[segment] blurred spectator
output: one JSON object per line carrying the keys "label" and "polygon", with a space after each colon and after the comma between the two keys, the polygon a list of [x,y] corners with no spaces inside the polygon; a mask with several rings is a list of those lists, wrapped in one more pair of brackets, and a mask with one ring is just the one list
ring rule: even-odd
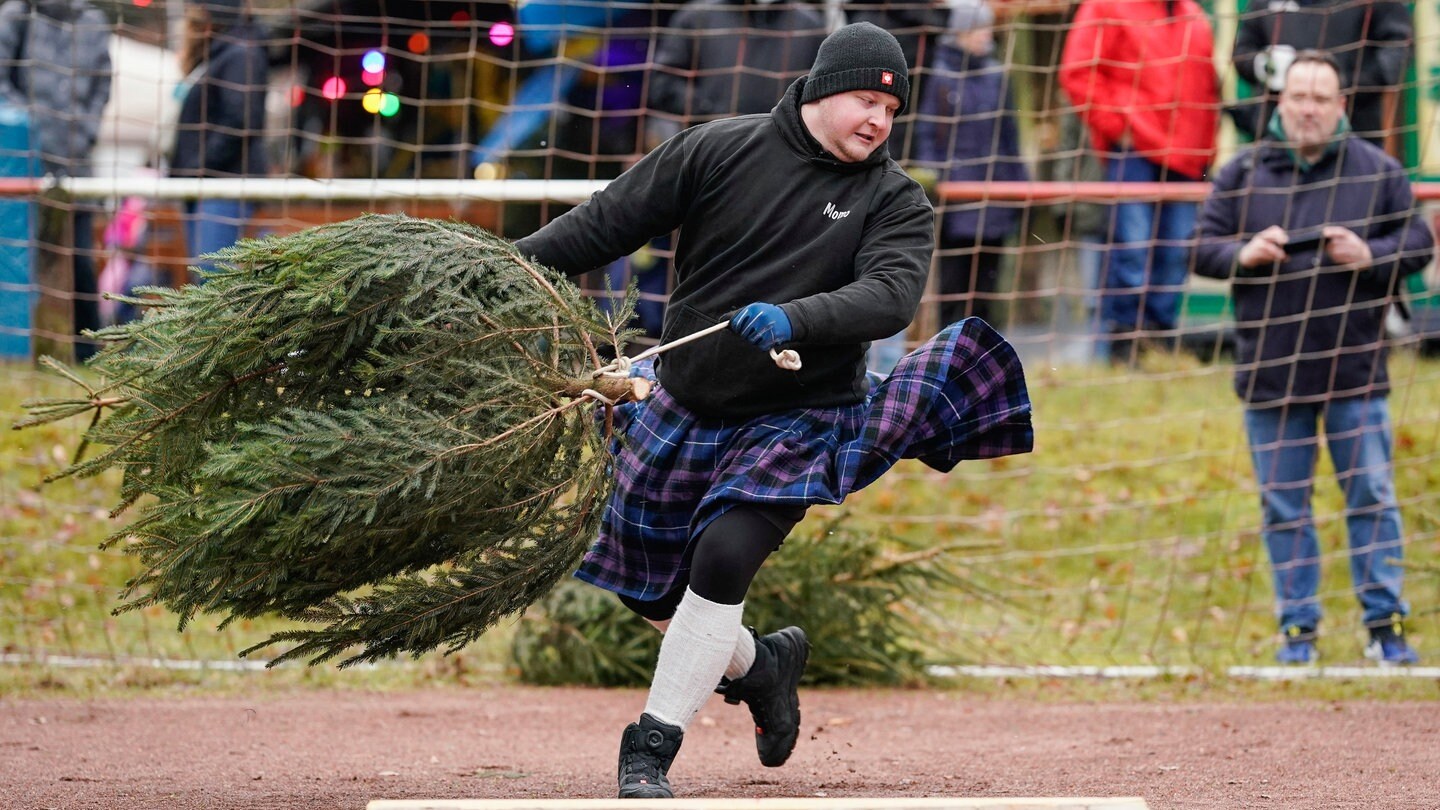
{"label": "blurred spectator", "polygon": [[1321,425],[1344,500],[1353,584],[1372,640],[1366,655],[1388,664],[1414,663],[1418,658],[1405,640],[1402,621],[1409,609],[1401,597],[1403,542],[1393,476],[1384,313],[1399,278],[1420,271],[1433,257],[1433,236],[1419,212],[1404,168],[1389,155],[1348,131],[1337,63],[1318,51],[1301,52],[1289,67],[1270,129],[1273,138],[1231,160],[1219,173],[1200,221],[1196,269],[1203,275],[1231,281],[1237,330],[1236,392],[1245,404],[1244,422],[1261,495],[1264,538],[1273,567],[1279,625],[1286,642],[1277,656],[1282,663],[1313,663],[1319,620],[1320,553],[1311,501]]}
{"label": "blurred spectator", "polygon": [[[221,177],[264,176],[268,169],[263,141],[268,72],[263,29],[251,20],[244,7],[244,0],[202,0],[187,5],[184,37],[180,57],[184,80],[176,92],[181,104],[175,140],[169,163],[169,175],[177,177]],[[242,235],[255,207],[244,200],[202,198],[185,204],[187,249],[192,259],[233,245]],[[210,262],[196,262],[201,267],[210,267]]]}
{"label": "blurred spectator", "polygon": [[[935,170],[947,181],[1027,181],[1030,177],[1022,161],[1012,99],[1004,66],[994,56],[994,14],[988,4],[974,0],[953,5],[945,37],[940,42],[933,70],[922,88],[913,155],[918,166]],[[996,325],[997,294],[1006,244],[1020,230],[1022,209],[1014,204],[955,200],[942,206],[939,261],[940,327],[973,315]]]}
{"label": "blurred spectator", "polygon": [[[101,115],[111,95],[112,68],[109,51],[111,26],[104,14],[83,0],[7,0],[0,7],[0,71],[0,100],[28,111],[32,137],[44,172],[59,176],[90,176],[90,156],[99,132]],[[73,315],[76,332],[101,327],[93,254],[94,226],[92,204],[76,203],[70,210],[73,264]],[[75,346],[76,360],[83,361],[96,351],[95,342],[81,339]],[[49,245],[50,250],[62,250],[65,246]]]}
{"label": "blurred spectator", "polygon": [[[121,324],[143,316],[142,308],[121,298],[135,297],[139,287],[163,286],[167,283],[160,271],[147,255],[149,228],[149,200],[142,196],[130,196],[121,200],[110,221],[104,230],[104,248],[106,259],[103,270],[99,273],[98,286],[102,295],[113,297],[100,300],[100,317],[105,325]],[[147,170],[144,175],[153,174]]]}
{"label": "blurred spectator", "polygon": [[[1082,0],[1065,43],[1058,79],[1086,124],[1096,149],[1106,154],[1106,180],[1128,182],[1200,180],[1214,156],[1220,96],[1213,64],[1213,35],[1205,12],[1192,0]],[[1132,364],[1141,345],[1139,338],[1152,334],[1174,338],[1187,272],[1187,240],[1193,235],[1196,207],[1193,203],[1125,201],[1113,206],[1108,255],[1100,304],[1111,362]]]}
{"label": "blurred spectator", "polygon": [[946,2],[934,0],[842,0],[841,5],[847,22],[870,22],[891,32],[900,44],[911,70],[928,65],[933,61],[936,41],[946,25],[947,11]]}
{"label": "blurred spectator", "polygon": [[768,113],[794,80],[808,71],[827,32],[823,15],[812,6],[780,0],[690,0],[660,33],[654,58],[655,66],[649,77],[648,108],[665,116],[651,116],[647,129],[649,149],[692,124],[735,115]]}
{"label": "blurred spectator", "polygon": [[1330,54],[1339,65],[1342,87],[1350,101],[1349,119],[1354,132],[1381,147],[1393,122],[1384,118],[1384,97],[1402,82],[1414,34],[1410,11],[1402,2],[1358,2],[1354,0],[1291,0],[1281,3],[1270,0],[1250,0],[1241,19],[1233,52],[1233,65],[1255,92],[1257,97],[1230,110],[1238,128],[1251,138],[1264,134],[1287,68],[1299,50],[1318,49]]}
{"label": "blurred spectator", "polygon": [[[1078,265],[1085,322],[1093,333],[1098,328],[1098,296],[1104,264],[1104,245],[1110,220],[1109,206],[1104,203],[1081,199],[1066,199],[1055,204],[1052,209],[1062,238],[1072,249]],[[1104,180],[1104,167],[1094,151],[1083,123],[1073,110],[1065,109],[1059,113],[1058,140],[1050,157],[1041,163],[1047,180],[1069,183],[1100,182]]]}
{"label": "blurred spectator", "polygon": [[[794,80],[807,73],[827,32],[824,15],[813,6],[786,0],[690,0],[659,33],[647,97],[646,147],[647,152],[688,126],[730,116],[769,113]],[[637,320],[647,336],[659,338],[664,314],[660,299],[667,292],[672,238],[668,235],[651,241],[645,248],[609,267],[605,286],[613,293],[622,292],[633,279],[642,296],[637,306]]]}

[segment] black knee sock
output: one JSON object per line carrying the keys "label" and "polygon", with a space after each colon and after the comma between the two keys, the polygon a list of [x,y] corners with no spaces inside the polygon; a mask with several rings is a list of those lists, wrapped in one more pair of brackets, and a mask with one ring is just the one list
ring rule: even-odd
{"label": "black knee sock", "polygon": [[806,508],[801,506],[760,506],[746,505],[733,508],[711,523],[691,545],[685,555],[689,573],[666,594],[654,600],[641,600],[620,594],[619,599],[630,610],[651,621],[663,621],[671,619],[688,586],[707,600],[723,604],[737,604],[743,601],[748,587],[764,561],[783,541],[790,531],[804,516]]}
{"label": "black knee sock", "polygon": [[747,505],[733,508],[711,523],[696,540],[690,571],[690,588],[707,600],[724,604],[737,604],[743,601],[753,579],[768,556],[777,549],[792,528],[804,515],[804,507],[768,507]]}

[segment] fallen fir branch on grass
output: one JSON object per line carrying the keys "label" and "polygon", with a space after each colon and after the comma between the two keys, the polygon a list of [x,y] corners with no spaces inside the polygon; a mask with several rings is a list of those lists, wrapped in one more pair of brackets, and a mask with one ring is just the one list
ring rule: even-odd
{"label": "fallen fir branch on grass", "polygon": [[90,414],[92,419],[74,463],[51,479],[121,469],[123,478],[114,517],[131,510],[134,520],[104,541],[139,559],[143,571],[128,583],[119,612],[159,604],[178,614],[180,630],[199,613],[219,614],[224,621],[274,614],[317,626],[276,633],[241,655],[279,642],[291,645],[276,661],[305,657],[313,664],[344,656],[340,666],[439,648],[457,649],[550,591],[574,566],[593,537],[612,482],[592,400],[580,395],[602,361],[601,348],[623,345],[632,299],[607,318],[566,279],[519,256],[511,243],[464,223],[370,215],[281,237],[243,242],[216,255],[220,266],[197,287],[143,289],[144,319],[100,331],[105,346],[83,375],[48,361],[85,395],[27,403],[30,413],[16,428]]}
{"label": "fallen fir branch on grass", "polygon": [[[910,536],[863,526],[848,510],[811,513],[825,519],[806,519],[767,560],[745,597],[745,622],[762,633],[792,624],[803,624],[813,643],[804,676],[806,684],[849,686],[913,686],[930,683],[929,666],[971,660],[953,639],[954,627],[965,606],[980,603],[1017,614],[1025,608],[1000,590],[1010,584],[965,562],[968,555],[998,547],[996,540],[938,540],[929,532]],[[540,685],[576,685],[606,687],[642,687],[649,684],[662,637],[604,590],[569,580],[547,595],[517,623],[510,650],[520,681]]]}

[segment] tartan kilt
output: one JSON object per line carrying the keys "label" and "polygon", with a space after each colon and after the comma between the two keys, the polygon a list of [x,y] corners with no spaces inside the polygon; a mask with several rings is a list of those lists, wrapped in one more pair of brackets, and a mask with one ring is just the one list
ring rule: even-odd
{"label": "tartan kilt", "polygon": [[843,406],[795,409],[744,419],[702,418],[680,405],[658,384],[647,399],[615,408],[612,450],[616,487],[604,515],[597,540],[584,557],[575,576],[599,587],[641,600],[656,600],[687,576],[681,562],[687,545],[713,520],[738,503],[789,505],[835,504],[871,483],[902,458],[915,458],[944,473],[961,461],[1027,453],[1033,448],[1031,408],[1020,361],[1012,346],[984,321],[972,317],[951,325],[911,353],[859,403]]}

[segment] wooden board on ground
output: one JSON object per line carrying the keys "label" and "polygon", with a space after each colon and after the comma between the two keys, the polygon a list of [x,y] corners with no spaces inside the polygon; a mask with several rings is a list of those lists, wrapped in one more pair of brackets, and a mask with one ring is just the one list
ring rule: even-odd
{"label": "wooden board on ground", "polygon": [[[971,798],[840,798],[806,797],[801,798],[743,799],[691,799],[645,800],[642,806],[648,810],[1149,810],[1144,799],[1136,797],[1089,798],[1085,797]],[[369,802],[367,810],[635,810],[635,800],[605,799],[546,800],[506,799],[502,800],[379,800]]]}

